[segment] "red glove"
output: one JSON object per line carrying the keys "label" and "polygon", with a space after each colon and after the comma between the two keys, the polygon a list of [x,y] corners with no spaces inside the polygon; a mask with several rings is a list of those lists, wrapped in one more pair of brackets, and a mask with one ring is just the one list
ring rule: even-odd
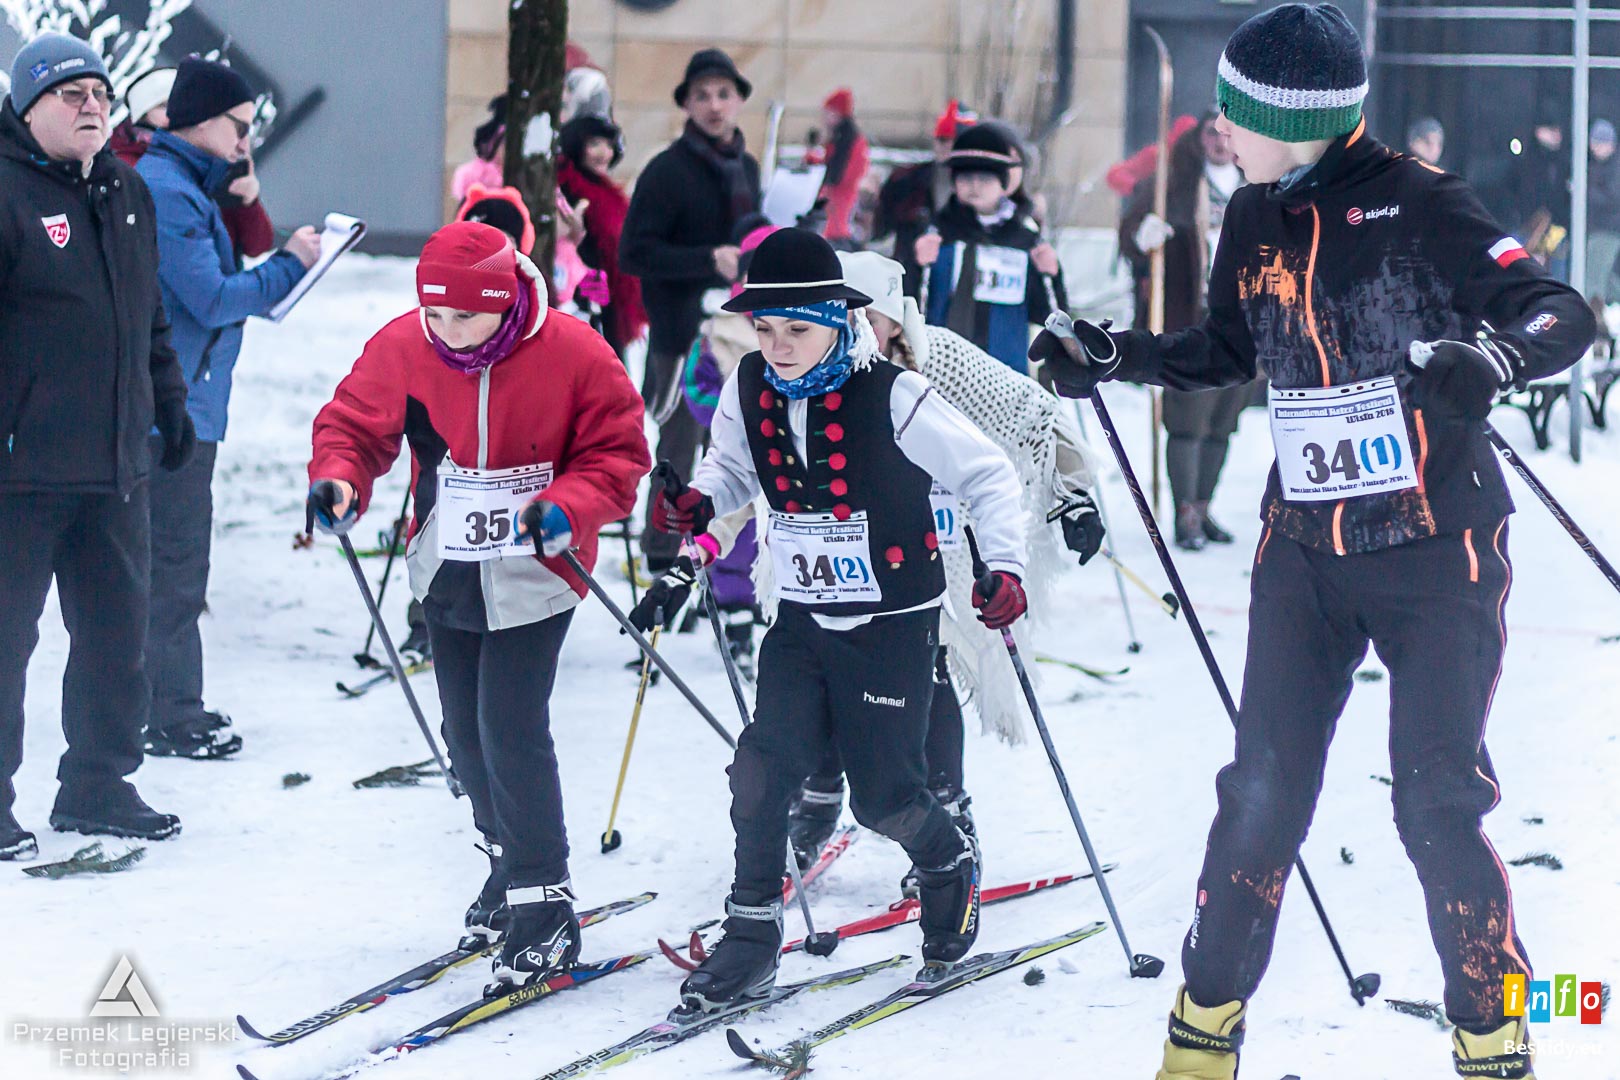
{"label": "red glove", "polygon": [[979,613],[978,618],[984,625],[996,631],[1008,627],[1027,611],[1027,597],[1017,576],[1007,571],[997,570],[991,573],[988,596],[981,582],[975,582],[972,592],[972,605]]}
{"label": "red glove", "polygon": [[666,490],[660,490],[653,507],[652,524],[657,531],[677,534],[690,533],[697,534],[704,533],[715,515],[712,500],[698,489],[687,487],[678,495],[672,497]]}

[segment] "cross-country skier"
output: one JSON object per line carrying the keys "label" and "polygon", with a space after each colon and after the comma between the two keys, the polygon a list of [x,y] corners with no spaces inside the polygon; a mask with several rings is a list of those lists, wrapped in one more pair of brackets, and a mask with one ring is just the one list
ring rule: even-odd
{"label": "cross-country skier", "polygon": [[[1506,518],[1513,508],[1483,424],[1498,392],[1569,368],[1594,338],[1594,319],[1578,294],[1548,276],[1485,212],[1464,181],[1374,142],[1361,119],[1367,71],[1356,31],[1332,5],[1286,4],[1248,19],[1229,40],[1218,70],[1219,123],[1251,185],[1233,194],[1214,264],[1208,315],[1199,326],[1163,337],[1075,324],[1083,349],[1043,331],[1031,354],[1050,363],[1060,392],[1079,397],[1114,377],[1190,390],[1247,381],[1261,365],[1272,378],[1271,425],[1278,459],[1263,504],[1264,533],[1253,566],[1248,653],[1234,759],[1217,778],[1219,809],[1211,830],[1159,1078],[1233,1078],[1249,1000],[1268,963],[1284,887],[1317,803],[1329,740],[1370,640],[1391,672],[1390,748],[1395,823],[1425,892],[1430,930],[1443,970],[1456,1069],[1464,1076],[1530,1077],[1524,1019],[1504,1015],[1503,975],[1529,973],[1505,870],[1480,825],[1500,794],[1482,737],[1505,646],[1504,610],[1510,578]],[[1407,363],[1413,342],[1435,343],[1432,359],[1418,371]]]}
{"label": "cross-country skier", "polygon": [[782,883],[789,803],[830,742],[843,753],[857,819],[900,843],[920,869],[924,960],[948,965],[964,957],[978,934],[979,871],[975,849],[927,789],[922,752],[946,582],[929,494],[936,479],[973,504],[985,558],[1001,585],[990,598],[973,596],[983,621],[995,628],[1010,625],[1027,607],[1020,581],[1025,561],[1020,483],[1008,457],[917,375],[881,361],[866,323],[849,317],[871,298],[849,287],[832,246],[806,229],[785,229],[764,240],[754,255],[747,288],[725,306],[753,313],[762,351],[747,355],[724,388],[711,429],[712,446],[687,489],[657,496],[654,526],[673,533],[701,533],[717,514],[730,514],[762,492],[771,507],[766,535],[779,613],[760,649],[756,719],[743,733],[730,771],[736,864],[722,940],[681,988],[687,1007],[708,1010],[767,992],[774,982],[782,939]]}
{"label": "cross-country skier", "polygon": [[[504,937],[490,993],[565,971],[578,957],[580,930],[574,913],[558,766],[549,726],[548,701],[564,636],[586,588],[558,557],[571,546],[587,568],[594,564],[598,529],[630,513],[638,481],[650,468],[639,397],[612,349],[584,323],[549,313],[541,275],[498,228],[459,221],[438,230],[425,246],[416,272],[420,308],[394,320],[373,338],[314,423],[310,502],[324,530],[346,532],[368,505],[374,480],[389,470],[404,438],[411,448],[415,516],[406,557],[412,589],[426,614],[451,760],[488,847],[492,871],[465,919],[469,945]],[[535,556],[533,536],[538,535],[546,557]]]}

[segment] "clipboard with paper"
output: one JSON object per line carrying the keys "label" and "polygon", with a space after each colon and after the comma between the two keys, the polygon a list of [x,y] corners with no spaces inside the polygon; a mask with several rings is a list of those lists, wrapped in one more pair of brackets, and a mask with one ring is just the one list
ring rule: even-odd
{"label": "clipboard with paper", "polygon": [[321,254],[315,264],[309,268],[287,296],[272,308],[266,317],[272,322],[279,323],[326,273],[340,256],[357,245],[367,231],[366,223],[351,216],[333,212],[326,216],[321,237]]}

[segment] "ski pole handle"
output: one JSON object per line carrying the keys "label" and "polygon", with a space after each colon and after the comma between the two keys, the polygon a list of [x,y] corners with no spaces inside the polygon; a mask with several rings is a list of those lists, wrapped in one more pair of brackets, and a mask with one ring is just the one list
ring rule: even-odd
{"label": "ski pole handle", "polygon": [[687,486],[681,479],[670,461],[666,459],[660,461],[655,468],[652,475],[661,485],[665,493],[672,499],[676,498],[684,492]]}
{"label": "ski pole handle", "polygon": [[964,525],[964,532],[970,551],[972,563],[972,573],[980,593],[988,602],[999,589],[1001,582],[991,572],[982,558],[972,527]]}

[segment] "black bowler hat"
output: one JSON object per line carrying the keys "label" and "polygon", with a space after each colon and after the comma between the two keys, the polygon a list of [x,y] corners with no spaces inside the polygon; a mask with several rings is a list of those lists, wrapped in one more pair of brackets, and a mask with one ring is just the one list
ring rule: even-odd
{"label": "black bowler hat", "polygon": [[804,306],[832,300],[844,300],[851,309],[867,306],[872,298],[848,286],[837,253],[825,239],[815,232],[800,228],[784,228],[769,236],[754,250],[748,273],[748,282],[743,291],[723,305],[724,311],[744,313],[767,308]]}
{"label": "black bowler hat", "polygon": [[750,96],[752,89],[751,83],[740,73],[731,57],[720,49],[710,48],[698,51],[690,58],[682,81],[673,91],[675,103],[682,108],[692,83],[700,77],[717,75],[731,79],[735,84],[741,97],[745,100]]}

